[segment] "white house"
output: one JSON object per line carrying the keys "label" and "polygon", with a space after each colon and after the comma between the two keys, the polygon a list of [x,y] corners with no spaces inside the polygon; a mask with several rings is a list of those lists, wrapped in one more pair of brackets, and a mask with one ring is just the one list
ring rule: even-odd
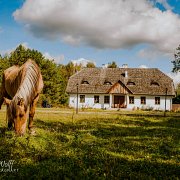
{"label": "white house", "polygon": [[70,77],[66,90],[69,95],[69,106],[76,108],[78,105],[78,108],[104,108],[108,109],[113,108],[136,109],[145,109],[164,110],[166,106],[166,110],[171,110],[172,106],[172,99],[175,95],[175,91],[173,81],[172,79],[159,70],[155,68],[151,68],[146,69],[140,68],[85,68]]}

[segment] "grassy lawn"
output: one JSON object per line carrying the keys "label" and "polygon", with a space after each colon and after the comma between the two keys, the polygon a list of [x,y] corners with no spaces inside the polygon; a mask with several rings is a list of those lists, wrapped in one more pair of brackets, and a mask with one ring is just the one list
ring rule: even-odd
{"label": "grassy lawn", "polygon": [[[29,136],[28,132],[24,137],[16,137],[12,131],[6,131],[5,111],[0,111],[0,179],[8,179],[12,178],[21,179],[83,179],[171,179],[176,179],[180,178],[180,114],[171,113],[167,113],[167,117],[162,117],[163,113],[157,112],[135,112],[113,111],[95,111],[91,110],[87,112],[83,111],[76,115],[73,110],[67,109],[37,109],[34,123],[36,127],[36,136]],[[3,166],[2,162],[7,162],[10,160],[15,160],[11,170],[14,172],[2,172],[2,169],[8,169],[8,167]]]}

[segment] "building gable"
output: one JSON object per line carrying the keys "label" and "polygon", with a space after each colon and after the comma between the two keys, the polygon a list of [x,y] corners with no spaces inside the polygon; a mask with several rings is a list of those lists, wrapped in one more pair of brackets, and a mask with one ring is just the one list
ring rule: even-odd
{"label": "building gable", "polygon": [[113,94],[127,94],[132,92],[120,81],[119,81],[113,85],[108,91],[108,93]]}

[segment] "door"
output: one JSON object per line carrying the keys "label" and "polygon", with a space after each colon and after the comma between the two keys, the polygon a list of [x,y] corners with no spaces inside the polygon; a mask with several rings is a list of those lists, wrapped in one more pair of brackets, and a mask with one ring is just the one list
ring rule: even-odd
{"label": "door", "polygon": [[121,96],[115,95],[114,98],[114,108],[124,108],[125,106],[125,96]]}

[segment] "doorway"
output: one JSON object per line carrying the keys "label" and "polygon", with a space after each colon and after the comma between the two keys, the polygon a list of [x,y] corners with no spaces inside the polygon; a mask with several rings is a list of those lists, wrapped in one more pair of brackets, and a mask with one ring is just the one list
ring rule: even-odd
{"label": "doorway", "polygon": [[114,108],[125,108],[125,96],[114,95]]}

